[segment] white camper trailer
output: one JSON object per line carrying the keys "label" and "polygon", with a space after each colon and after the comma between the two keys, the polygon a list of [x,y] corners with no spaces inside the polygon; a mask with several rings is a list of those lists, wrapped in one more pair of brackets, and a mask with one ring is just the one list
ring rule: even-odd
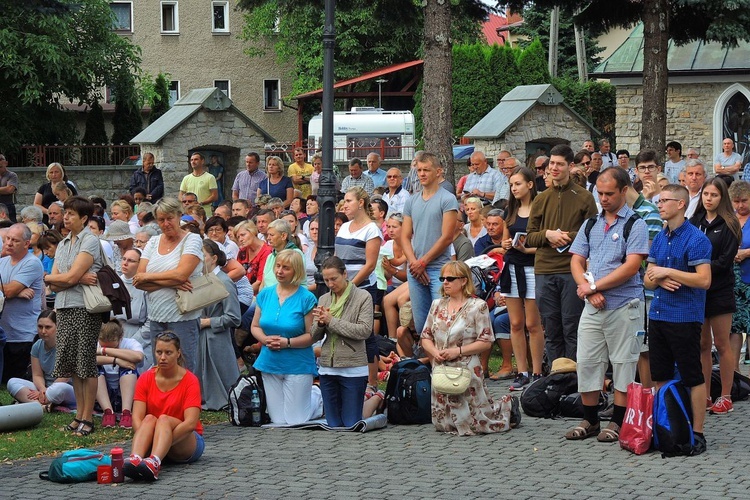
{"label": "white camper trailer", "polygon": [[[414,143],[414,117],[410,111],[387,111],[371,107],[353,107],[350,111],[334,112],[334,133],[333,142],[335,162],[346,162],[353,158],[365,159],[370,152],[380,153],[382,160],[400,160],[410,162],[415,152]],[[313,117],[309,123],[308,151],[310,156],[321,148],[322,132],[322,113]]]}

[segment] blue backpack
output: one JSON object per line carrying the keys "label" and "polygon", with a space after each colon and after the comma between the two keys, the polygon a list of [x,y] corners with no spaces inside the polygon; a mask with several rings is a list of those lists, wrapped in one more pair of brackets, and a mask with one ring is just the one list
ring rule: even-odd
{"label": "blue backpack", "polygon": [[692,409],[689,391],[684,386],[681,381],[671,380],[659,389],[654,399],[653,416],[653,430],[654,448],[662,453],[662,457],[671,457],[681,455],[691,455],[694,442],[692,423]]}
{"label": "blue backpack", "polygon": [[89,481],[95,481],[97,478],[97,467],[100,465],[111,465],[111,460],[110,456],[96,450],[86,449],[78,449],[65,452],[59,457],[52,461],[48,471],[43,471],[39,473],[39,478],[59,483],[73,483]]}
{"label": "blue backpack", "polygon": [[393,424],[424,424],[431,423],[431,368],[416,359],[407,359],[397,363],[391,368],[385,395],[385,399],[387,406],[387,420]]}

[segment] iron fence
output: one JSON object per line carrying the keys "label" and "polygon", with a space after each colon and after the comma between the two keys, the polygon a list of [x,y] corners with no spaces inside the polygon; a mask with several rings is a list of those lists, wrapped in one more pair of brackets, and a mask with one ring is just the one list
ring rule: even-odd
{"label": "iron fence", "polygon": [[45,167],[54,162],[60,163],[65,166],[110,165],[121,165],[128,157],[137,157],[140,153],[140,147],[136,145],[112,144],[90,145],[82,144],[70,145],[66,144],[56,145],[25,145],[20,148],[20,152],[12,156],[16,161],[10,165],[14,167]]}

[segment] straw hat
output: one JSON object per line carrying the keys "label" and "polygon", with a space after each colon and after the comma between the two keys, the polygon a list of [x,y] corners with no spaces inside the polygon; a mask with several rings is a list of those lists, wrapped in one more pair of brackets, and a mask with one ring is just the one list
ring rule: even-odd
{"label": "straw hat", "polygon": [[553,361],[551,369],[550,374],[567,373],[576,372],[576,368],[577,366],[576,362],[568,358],[558,358]]}
{"label": "straw hat", "polygon": [[127,222],[116,220],[111,222],[104,234],[101,237],[102,239],[110,241],[119,241],[131,238],[132,240],[133,236],[130,230],[129,224]]}

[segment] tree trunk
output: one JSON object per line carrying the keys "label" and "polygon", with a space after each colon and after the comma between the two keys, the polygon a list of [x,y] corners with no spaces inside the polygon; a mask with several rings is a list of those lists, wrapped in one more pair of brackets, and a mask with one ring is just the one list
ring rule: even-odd
{"label": "tree trunk", "polygon": [[641,125],[641,149],[654,149],[662,160],[665,148],[667,113],[668,69],[667,62],[669,38],[669,0],[644,0],[642,20],[644,28],[643,95],[643,107]]}
{"label": "tree trunk", "polygon": [[452,43],[450,37],[451,17],[450,0],[424,0],[424,59],[422,104],[423,110],[424,150],[438,156],[445,169],[445,178],[455,185],[452,150]]}

